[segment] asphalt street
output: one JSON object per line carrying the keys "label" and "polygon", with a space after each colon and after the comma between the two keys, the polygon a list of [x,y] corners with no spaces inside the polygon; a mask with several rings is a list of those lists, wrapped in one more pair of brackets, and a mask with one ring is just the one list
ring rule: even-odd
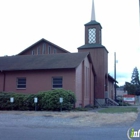
{"label": "asphalt street", "polygon": [[[127,133],[128,129],[130,128],[134,128],[135,130],[139,130],[140,128],[140,113],[137,119],[134,123],[122,125],[112,125],[96,127],[86,127],[88,126],[82,127],[62,126],[56,125],[54,126],[50,126],[38,125],[38,127],[33,125],[27,125],[29,126],[23,125],[24,126],[21,125],[17,122],[18,125],[13,125],[12,122],[10,126],[10,119],[7,124],[6,122],[1,123],[0,128],[0,140],[79,140],[77,139],[84,140],[128,140]],[[140,138],[134,138],[131,140],[136,139],[140,139]]]}
{"label": "asphalt street", "polygon": [[21,128],[15,127],[3,127],[1,128],[0,129],[0,140],[79,140],[77,139],[84,140],[128,140],[126,133],[128,128],[124,127],[110,127],[104,128],[106,127],[94,128],[87,127],[85,128],[46,128],[31,128],[23,127],[25,128],[19,127]]}

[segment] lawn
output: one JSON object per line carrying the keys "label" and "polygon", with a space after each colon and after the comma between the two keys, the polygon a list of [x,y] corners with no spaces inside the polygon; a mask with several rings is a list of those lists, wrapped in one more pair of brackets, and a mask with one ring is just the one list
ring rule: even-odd
{"label": "lawn", "polygon": [[110,108],[105,108],[98,111],[100,113],[121,113],[134,112],[138,112],[137,107],[108,107]]}

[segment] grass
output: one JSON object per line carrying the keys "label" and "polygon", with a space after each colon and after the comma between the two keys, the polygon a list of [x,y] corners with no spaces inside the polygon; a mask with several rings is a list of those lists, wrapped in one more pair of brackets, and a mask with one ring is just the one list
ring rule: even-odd
{"label": "grass", "polygon": [[99,110],[98,112],[101,113],[120,113],[133,112],[138,112],[137,107],[110,107],[112,108],[107,108]]}
{"label": "grass", "polygon": [[88,111],[88,109],[87,108],[83,108],[79,107],[72,110],[75,111]]}

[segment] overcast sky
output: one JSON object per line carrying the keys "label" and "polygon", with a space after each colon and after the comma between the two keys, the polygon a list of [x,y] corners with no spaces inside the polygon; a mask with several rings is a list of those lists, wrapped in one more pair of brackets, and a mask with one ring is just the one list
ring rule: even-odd
{"label": "overcast sky", "polygon": [[[0,0],[0,56],[9,55],[15,55],[17,54],[42,38],[44,38],[51,42],[58,45],[71,52],[77,52],[78,47],[84,44],[84,24],[91,20],[91,12],[92,0]],[[133,69],[136,65],[140,71],[140,43],[139,39],[140,37],[139,14],[139,7],[138,0],[95,0],[96,21],[100,22],[103,28],[102,31],[102,44],[106,47],[109,52],[108,58],[109,62],[108,71],[110,75],[114,76],[114,52],[116,52],[116,56],[118,61],[117,66],[117,80],[119,83],[119,85],[124,85],[125,81],[130,82]]]}

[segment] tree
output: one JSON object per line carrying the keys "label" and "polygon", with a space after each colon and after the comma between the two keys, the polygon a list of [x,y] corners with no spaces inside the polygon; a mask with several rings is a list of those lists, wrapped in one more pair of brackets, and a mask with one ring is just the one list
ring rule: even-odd
{"label": "tree", "polygon": [[127,91],[129,95],[130,93],[132,95],[133,93],[133,96],[136,92],[136,88],[135,85],[132,84],[128,82],[125,82],[124,89],[124,91]]}
{"label": "tree", "polygon": [[138,89],[137,87],[135,94],[138,96],[140,96],[140,86]]}
{"label": "tree", "polygon": [[140,86],[139,73],[137,67],[135,67],[133,71],[131,79],[131,83],[127,82],[125,82],[124,91],[127,90],[128,94],[140,95]]}
{"label": "tree", "polygon": [[137,67],[135,67],[133,71],[131,79],[132,79],[131,82],[132,85],[135,86],[135,93],[136,95],[140,95],[140,86],[139,73]]}
{"label": "tree", "polygon": [[131,82],[131,84],[137,86],[135,87],[139,87],[140,86],[139,73],[137,67],[135,67],[133,71],[131,79],[132,79]]}

